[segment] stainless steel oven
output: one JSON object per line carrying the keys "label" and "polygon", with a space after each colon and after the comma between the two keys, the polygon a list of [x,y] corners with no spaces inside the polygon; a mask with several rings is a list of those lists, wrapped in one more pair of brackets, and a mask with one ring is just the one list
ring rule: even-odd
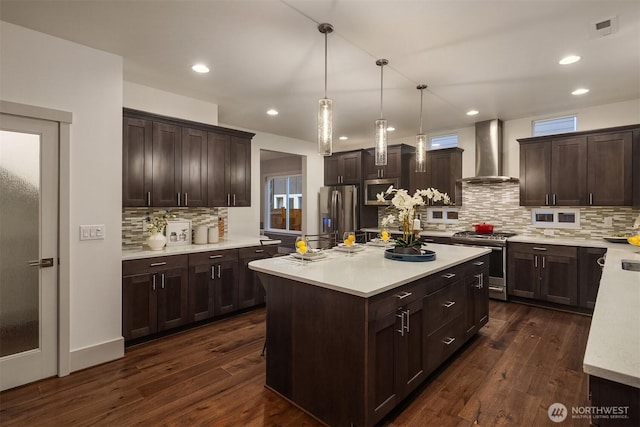
{"label": "stainless steel oven", "polygon": [[489,298],[507,301],[507,238],[514,235],[516,233],[499,233],[483,234],[472,232],[461,232],[455,234],[452,238],[453,244],[463,246],[480,247],[492,250],[490,254],[489,279]]}

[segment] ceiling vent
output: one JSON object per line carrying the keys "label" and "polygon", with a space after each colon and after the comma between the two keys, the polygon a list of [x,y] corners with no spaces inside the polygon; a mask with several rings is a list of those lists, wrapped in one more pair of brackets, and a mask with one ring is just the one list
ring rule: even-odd
{"label": "ceiling vent", "polygon": [[606,36],[612,34],[616,33],[618,30],[618,20],[617,16],[615,16],[610,18],[591,24],[590,29],[590,34],[592,38],[597,38]]}

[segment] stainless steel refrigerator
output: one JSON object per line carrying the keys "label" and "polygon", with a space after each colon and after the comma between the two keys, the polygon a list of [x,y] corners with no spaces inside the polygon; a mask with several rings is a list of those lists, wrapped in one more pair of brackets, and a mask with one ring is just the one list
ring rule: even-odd
{"label": "stainless steel refrigerator", "polygon": [[342,185],[340,186],[321,187],[319,194],[319,208],[320,222],[319,227],[320,233],[330,233],[337,232],[337,238],[341,241],[344,231],[357,231],[359,228],[359,209],[358,186],[354,185]]}

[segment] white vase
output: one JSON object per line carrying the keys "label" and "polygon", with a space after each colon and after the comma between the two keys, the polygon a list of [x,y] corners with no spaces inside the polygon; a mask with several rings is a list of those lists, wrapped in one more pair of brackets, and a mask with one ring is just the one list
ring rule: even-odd
{"label": "white vase", "polygon": [[166,238],[163,233],[157,231],[153,233],[147,238],[146,243],[148,247],[152,250],[162,250],[166,244]]}

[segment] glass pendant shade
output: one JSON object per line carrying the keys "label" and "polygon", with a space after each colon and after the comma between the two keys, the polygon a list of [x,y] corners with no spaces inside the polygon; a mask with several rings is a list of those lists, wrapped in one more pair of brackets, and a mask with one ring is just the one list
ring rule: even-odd
{"label": "glass pendant shade", "polygon": [[318,154],[325,156],[332,156],[332,99],[324,98],[319,100],[317,123],[318,139]]}
{"label": "glass pendant shade", "polygon": [[418,134],[416,137],[416,151],[415,172],[426,172],[426,156],[427,140],[426,135],[422,134]]}
{"label": "glass pendant shade", "polygon": [[375,123],[375,166],[387,165],[387,119],[378,119]]}

